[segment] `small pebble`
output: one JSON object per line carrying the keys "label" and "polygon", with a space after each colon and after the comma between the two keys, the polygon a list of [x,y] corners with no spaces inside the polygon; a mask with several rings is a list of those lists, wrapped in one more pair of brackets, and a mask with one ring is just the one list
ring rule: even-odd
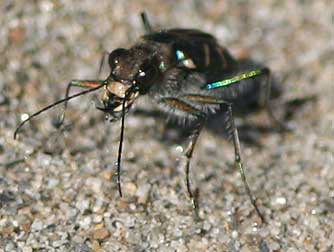
{"label": "small pebble", "polygon": [[82,212],[83,212],[87,209],[89,209],[90,201],[88,200],[80,200],[76,203],[76,207]]}
{"label": "small pebble", "polygon": [[62,240],[59,240],[52,242],[52,246],[57,248],[58,247],[62,246],[65,242],[66,243],[67,242]]}
{"label": "small pebble", "polygon": [[103,216],[99,215],[95,215],[97,216],[94,216],[93,221],[95,223],[101,223],[103,219]]}
{"label": "small pebble", "polygon": [[22,114],[21,115],[21,121],[23,121],[27,120],[30,116],[26,113]]}
{"label": "small pebble", "polygon": [[137,187],[134,183],[130,182],[126,183],[124,183],[123,188],[125,189],[123,189],[126,194],[131,195],[135,195],[136,191],[137,191]]}
{"label": "small pebble", "polygon": [[107,238],[107,236],[108,238],[110,234],[108,230],[109,229],[104,228],[100,228],[100,229],[95,230],[93,234],[93,238],[96,240],[103,240]]}
{"label": "small pebble", "polygon": [[91,217],[88,216],[83,219],[84,220],[79,221],[80,226],[84,229],[88,229],[90,226],[92,221]]}
{"label": "small pebble", "polygon": [[151,185],[149,184],[144,184],[140,186],[139,187],[136,193],[137,198],[138,196],[137,203],[140,204],[146,204],[149,197],[149,193],[151,188]]}
{"label": "small pebble", "polygon": [[284,197],[277,197],[276,199],[276,203],[281,205],[285,205],[286,203],[286,198]]}
{"label": "small pebble", "polygon": [[35,219],[31,226],[32,231],[38,231],[42,230],[43,226],[43,222],[40,220],[39,219]]}
{"label": "small pebble", "polygon": [[232,233],[232,238],[235,239],[238,237],[238,232],[235,230],[233,230]]}
{"label": "small pebble", "polygon": [[281,248],[280,247],[279,243],[275,242],[272,242],[268,244],[269,249],[271,250],[269,251],[277,251]]}

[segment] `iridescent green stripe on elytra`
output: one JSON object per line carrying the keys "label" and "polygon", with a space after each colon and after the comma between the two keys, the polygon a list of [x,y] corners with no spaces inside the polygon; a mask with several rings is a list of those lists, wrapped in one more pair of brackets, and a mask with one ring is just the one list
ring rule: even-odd
{"label": "iridescent green stripe on elytra", "polygon": [[206,89],[212,89],[219,88],[225,86],[227,86],[240,81],[244,79],[247,79],[258,75],[263,74],[263,70],[253,70],[255,71],[250,71],[250,72],[235,76],[232,78],[219,81],[207,84],[206,87]]}

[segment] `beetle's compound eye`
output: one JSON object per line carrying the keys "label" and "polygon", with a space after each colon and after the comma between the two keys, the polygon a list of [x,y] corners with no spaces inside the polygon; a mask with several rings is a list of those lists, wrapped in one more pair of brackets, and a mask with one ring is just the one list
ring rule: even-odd
{"label": "beetle's compound eye", "polygon": [[138,85],[138,86],[142,92],[143,92],[147,91],[152,84],[157,78],[159,74],[159,72],[156,66],[155,65],[148,62],[146,63],[144,63],[140,68],[136,76],[135,81],[136,85]]}
{"label": "beetle's compound eye", "polygon": [[117,49],[116,49],[109,54],[109,64],[111,69],[114,69],[118,63],[120,58],[127,53],[127,50],[123,48],[119,48]]}

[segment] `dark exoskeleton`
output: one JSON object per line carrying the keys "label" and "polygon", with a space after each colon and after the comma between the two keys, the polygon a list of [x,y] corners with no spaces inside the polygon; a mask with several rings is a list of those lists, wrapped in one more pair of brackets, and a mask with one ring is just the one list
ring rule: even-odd
{"label": "dark exoskeleton", "polygon": [[[269,104],[270,88],[270,72],[268,68],[257,69],[245,72],[241,72],[238,68],[238,63],[227,50],[219,45],[214,37],[209,34],[193,29],[172,29],[153,32],[145,14],[141,14],[146,31],[146,35],[142,36],[136,44],[128,49],[119,48],[109,54],[109,63],[111,70],[109,77],[105,80],[74,80],[69,83],[65,98],[54,103],[33,114],[19,125],[14,134],[14,138],[20,129],[27,121],[54,106],[64,102],[65,108],[60,121],[63,121],[68,100],[102,88],[106,89],[101,99],[103,104],[99,109],[109,114],[111,121],[121,120],[121,132],[117,166],[117,181],[120,195],[122,196],[120,178],[121,158],[125,115],[129,110],[136,99],[143,95],[147,95],[157,102],[163,111],[184,120],[192,120],[196,125],[190,137],[190,141],[184,153],[186,159],[185,167],[187,191],[195,207],[196,205],[189,181],[189,172],[190,162],[197,139],[208,116],[218,110],[222,105],[227,107],[228,118],[235,150],[235,164],[239,170],[248,195],[259,217],[264,221],[264,217],[259,210],[247,182],[242,163],[239,139],[232,112],[233,101],[243,92],[247,85],[245,80],[263,75],[267,78],[263,97],[271,119],[278,123],[273,116]],[[75,86],[86,88],[88,90],[69,96],[70,89]]]}

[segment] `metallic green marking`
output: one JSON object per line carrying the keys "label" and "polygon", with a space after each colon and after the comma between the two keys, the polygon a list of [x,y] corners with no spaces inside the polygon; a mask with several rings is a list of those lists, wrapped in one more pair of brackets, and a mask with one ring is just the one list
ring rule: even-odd
{"label": "metallic green marking", "polygon": [[162,60],[159,66],[159,68],[163,73],[166,69],[166,66],[164,62]]}
{"label": "metallic green marking", "polygon": [[176,56],[178,61],[182,61],[185,60],[185,56],[183,52],[179,50],[176,50]]}
{"label": "metallic green marking", "polygon": [[230,85],[240,81],[244,79],[252,78],[253,77],[264,73],[265,72],[261,69],[262,70],[256,70],[245,73],[232,77],[232,78],[219,81],[207,84],[205,87],[207,89],[213,89],[222,87]]}

